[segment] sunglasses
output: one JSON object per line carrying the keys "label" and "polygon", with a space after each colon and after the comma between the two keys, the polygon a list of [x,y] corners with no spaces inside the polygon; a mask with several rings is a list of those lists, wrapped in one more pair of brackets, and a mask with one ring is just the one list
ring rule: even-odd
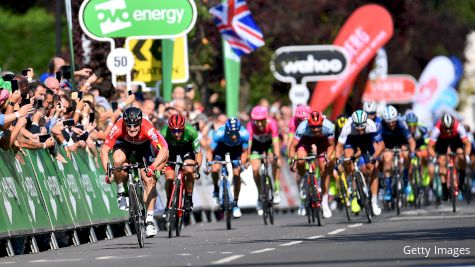
{"label": "sunglasses", "polygon": [[140,124],[126,124],[126,127],[130,129],[134,129],[140,127]]}
{"label": "sunglasses", "polygon": [[410,127],[414,127],[418,125],[418,123],[408,123],[406,124]]}
{"label": "sunglasses", "polygon": [[368,117],[369,116],[376,115],[376,112],[367,112]]}
{"label": "sunglasses", "polygon": [[322,125],[318,126],[310,126],[311,129],[321,129],[322,127]]}
{"label": "sunglasses", "polygon": [[355,129],[360,130],[362,130],[366,128],[366,124],[354,124]]}
{"label": "sunglasses", "polygon": [[178,134],[183,132],[183,129],[170,129],[173,135],[174,134]]}

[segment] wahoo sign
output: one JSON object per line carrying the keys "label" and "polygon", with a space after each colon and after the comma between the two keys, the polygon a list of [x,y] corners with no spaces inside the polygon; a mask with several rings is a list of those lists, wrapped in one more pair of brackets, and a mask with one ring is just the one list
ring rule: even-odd
{"label": "wahoo sign", "polygon": [[348,57],[345,51],[340,46],[326,45],[318,45],[314,46],[288,46],[279,48],[275,53],[271,62],[270,67],[276,79],[283,82],[298,83],[303,83],[311,81],[328,80],[332,80],[337,79],[346,72],[348,65]]}

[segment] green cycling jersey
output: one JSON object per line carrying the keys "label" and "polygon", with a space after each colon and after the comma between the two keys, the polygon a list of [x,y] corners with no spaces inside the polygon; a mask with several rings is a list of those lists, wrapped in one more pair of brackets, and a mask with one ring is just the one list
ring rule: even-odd
{"label": "green cycling jersey", "polygon": [[167,126],[163,127],[161,131],[162,136],[164,137],[168,145],[169,150],[172,151],[176,149],[185,149],[191,147],[196,154],[200,151],[200,143],[198,137],[198,133],[194,127],[186,122],[183,135],[181,139],[177,140]]}

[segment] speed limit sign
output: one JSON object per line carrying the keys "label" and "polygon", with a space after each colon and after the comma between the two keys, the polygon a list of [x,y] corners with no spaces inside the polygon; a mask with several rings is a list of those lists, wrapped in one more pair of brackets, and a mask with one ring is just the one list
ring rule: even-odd
{"label": "speed limit sign", "polygon": [[124,75],[131,71],[134,65],[134,58],[132,53],[128,50],[124,48],[116,48],[110,52],[107,58],[107,66],[108,68],[111,72],[112,73],[116,75]]}

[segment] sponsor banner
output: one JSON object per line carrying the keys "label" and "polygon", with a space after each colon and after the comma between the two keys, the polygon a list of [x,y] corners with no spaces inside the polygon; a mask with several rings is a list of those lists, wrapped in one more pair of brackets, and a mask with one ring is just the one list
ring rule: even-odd
{"label": "sponsor banner", "polygon": [[315,88],[311,99],[310,106],[315,110],[323,111],[338,98],[339,103],[334,107],[333,112],[334,116],[343,109],[350,92],[355,79],[359,73],[375,55],[378,50],[393,36],[393,22],[391,16],[386,9],[378,5],[372,4],[361,6],[356,10],[345,23],[334,41],[334,45],[342,46],[349,56],[350,64],[349,69],[341,79],[334,81],[324,81],[318,82]]}
{"label": "sponsor banner", "polygon": [[171,38],[186,34],[191,30],[196,21],[197,15],[196,6],[193,0],[176,0],[172,1],[150,0],[89,0],[83,2],[80,8],[79,15],[79,20],[81,28],[87,35],[93,39],[101,41],[108,38],[132,37]]}
{"label": "sponsor banner", "polygon": [[365,89],[364,93],[362,97],[363,101],[369,101],[384,102],[392,104],[402,104],[411,103],[415,95],[416,91],[416,82],[415,78],[409,75],[389,75],[385,78],[381,78],[373,80],[368,80]]}
{"label": "sponsor banner", "polygon": [[343,76],[347,69],[348,65],[348,57],[345,51],[341,47],[332,45],[316,45],[314,46],[288,46],[277,49],[270,64],[271,70],[276,78],[281,82],[296,83],[300,84],[311,81],[328,80],[333,80]]}
{"label": "sponsor banner", "polygon": [[436,100],[432,106],[432,111],[434,112],[438,110],[443,107],[447,107],[453,109],[455,109],[458,105],[460,101],[458,92],[452,87],[447,88],[449,89],[444,90],[438,99],[439,100]]}

